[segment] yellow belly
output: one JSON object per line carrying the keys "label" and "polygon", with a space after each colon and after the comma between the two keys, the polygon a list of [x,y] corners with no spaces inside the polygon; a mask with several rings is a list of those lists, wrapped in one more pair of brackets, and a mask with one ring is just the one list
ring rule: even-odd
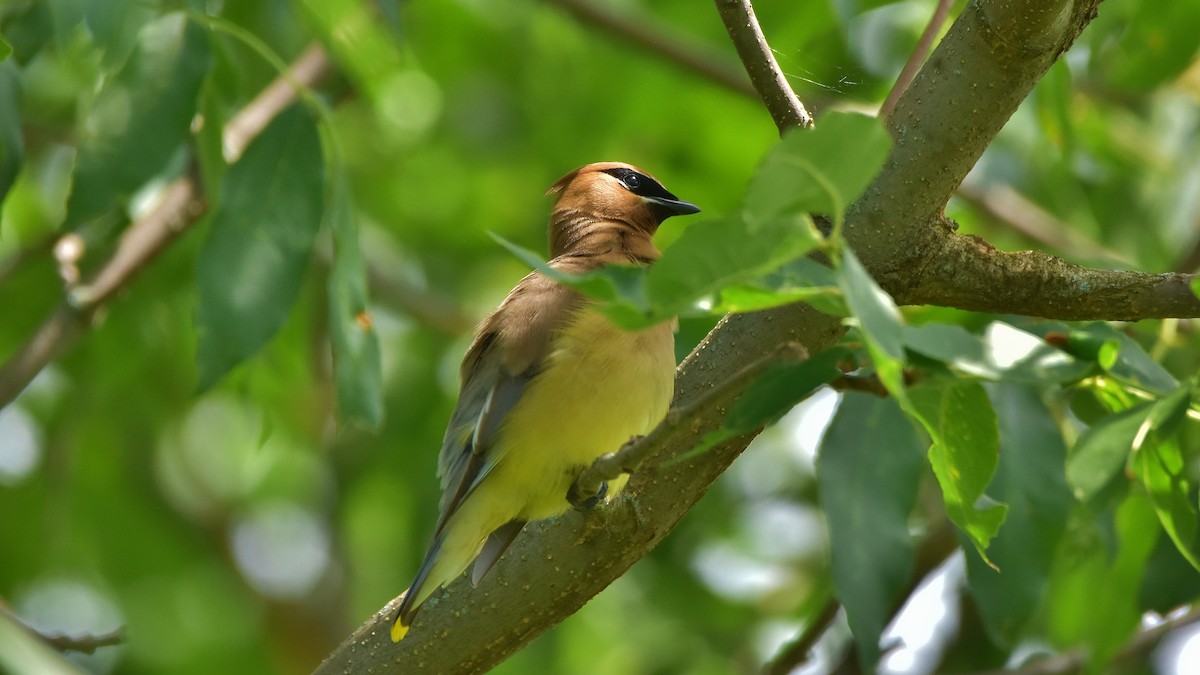
{"label": "yellow belly", "polygon": [[504,500],[517,518],[532,520],[558,515],[567,509],[566,492],[579,472],[600,455],[619,449],[632,436],[646,434],[664,417],[673,394],[675,367],[671,327],[663,325],[633,333],[616,328],[598,312],[585,310],[559,335],[541,373],[531,381],[498,434],[500,459],[486,481],[492,499]]}

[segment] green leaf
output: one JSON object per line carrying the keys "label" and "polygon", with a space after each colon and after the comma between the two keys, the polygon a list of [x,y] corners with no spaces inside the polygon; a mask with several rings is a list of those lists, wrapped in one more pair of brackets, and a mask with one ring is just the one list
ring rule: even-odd
{"label": "green leaf", "polygon": [[1143,494],[1131,493],[1118,507],[1115,517],[1115,550],[1095,531],[1089,516],[1070,532],[1066,554],[1056,560],[1046,604],[1049,632],[1056,645],[1081,646],[1092,652],[1092,672],[1104,672],[1103,666],[1137,628],[1142,613],[1137,605],[1139,584],[1144,575],[1146,561],[1153,550],[1161,532],[1152,507]]}
{"label": "green leaf", "polygon": [[344,423],[357,423],[372,429],[379,427],[383,417],[382,374],[379,342],[367,306],[368,297],[365,262],[359,245],[358,226],[351,194],[343,173],[338,170],[333,181],[330,207],[327,216],[334,241],[334,258],[329,280],[330,326],[339,419]]}
{"label": "green leaf", "polygon": [[1152,404],[1147,403],[1104,418],[1092,426],[1079,437],[1067,460],[1066,475],[1077,499],[1086,502],[1099,492],[1120,470],[1125,464],[1133,445],[1134,440]]}
{"label": "green leaf", "polygon": [[517,245],[494,233],[490,233],[493,238],[520,260],[539,273],[577,290],[601,303],[600,308],[614,323],[629,330],[650,325],[666,319],[669,315],[657,320],[652,320],[655,314],[646,296],[646,268],[641,266],[609,265],[582,275],[563,272],[553,267],[534,252]]}
{"label": "green leaf", "polygon": [[923,469],[922,444],[911,425],[894,401],[848,391],[843,397],[819,450],[818,473],[820,501],[828,523],[831,553],[831,573],[837,597],[845,609],[864,670],[871,672],[879,657],[879,639],[913,570],[914,548],[906,522],[916,500],[917,490]]}
{"label": "green leaf", "polygon": [[745,220],[750,223],[768,222],[781,216],[800,213],[818,213],[838,217],[851,202],[861,194],[880,169],[891,148],[891,138],[876,118],[850,113],[828,113],[814,129],[793,129],[765,157],[749,186],[744,206]]}
{"label": "green leaf", "polygon": [[1034,388],[1007,383],[986,387],[997,416],[1000,432],[999,461],[995,475],[987,489],[987,496],[1010,505],[1004,525],[988,546],[988,555],[999,570],[989,566],[980,557],[968,553],[966,557],[969,590],[977,603],[989,634],[998,644],[1013,645],[1044,597],[1046,584],[1073,501],[1064,472],[1065,449],[1059,428]]}
{"label": "green leaf", "polygon": [[836,316],[845,316],[850,312],[843,301],[834,271],[809,257],[799,257],[760,277],[738,284],[729,285],[720,290],[718,303],[709,311],[713,314],[722,315],[728,313],[754,311],[801,301],[809,303],[824,313]]}
{"label": "green leaf", "polygon": [[902,364],[905,360],[902,318],[893,300],[874,280],[867,272],[851,249],[846,249],[837,275],[840,288],[849,307],[859,322],[859,326],[866,340],[884,355]]}
{"label": "green leaf", "polygon": [[86,12],[86,24],[102,55],[101,63],[104,69],[111,70],[120,67],[126,60],[139,43],[139,31],[155,17],[155,6],[143,0],[104,0],[90,2]]}
{"label": "green leaf", "polygon": [[1007,509],[1003,504],[992,503],[983,495],[996,470],[998,459],[999,433],[996,415],[982,386],[976,382],[939,378],[925,381],[909,390],[908,395],[913,408],[933,439],[928,457],[941,489],[948,515],[971,539],[980,555],[987,561],[986,548],[1004,521]]}
{"label": "green leaf", "polygon": [[1185,418],[1191,403],[1193,391],[1193,384],[1189,381],[1155,402],[1147,416],[1146,422],[1159,439],[1164,439],[1174,433]]}
{"label": "green leaf", "polygon": [[752,235],[744,222],[734,219],[701,221],[689,227],[662,257],[649,267],[610,265],[583,275],[567,274],[554,269],[533,253],[493,235],[504,246],[531,267],[600,301],[600,309],[622,328],[633,330],[659,323],[677,315],[711,314],[714,308],[700,309],[692,306],[697,300],[721,291],[725,286],[743,283],[802,256],[819,243],[820,237],[807,217],[796,216],[792,218],[780,218],[756,227]]}
{"label": "green leaf", "polygon": [[930,324],[919,326],[905,326],[903,330],[904,343],[909,350],[943,362],[962,373],[990,380],[1002,380],[1034,385],[1059,384],[1076,381],[1090,373],[1093,366],[1053,347],[1037,336],[1002,322],[990,323],[982,336],[975,335],[956,325],[942,324]]}
{"label": "green leaf", "polygon": [[807,216],[797,214],[787,217],[779,217],[753,225],[735,218],[700,221],[689,226],[679,238],[650,269],[647,275],[647,289],[652,309],[652,318],[661,320],[679,313],[695,301],[728,286],[766,273],[809,252],[822,240]]}
{"label": "green leaf", "polygon": [[5,197],[15,181],[23,160],[23,145],[21,125],[20,104],[21,94],[18,69],[11,61],[0,62],[0,205],[4,202]]}
{"label": "green leaf", "polygon": [[147,24],[138,34],[138,45],[125,64],[99,92],[85,121],[72,193],[68,203],[67,228],[83,222],[110,208],[118,198],[126,197],[164,169],[186,139],[196,110],[198,93],[210,61],[209,45],[204,30],[187,20],[183,13],[174,13]]}
{"label": "green leaf", "polygon": [[1105,323],[1093,323],[1071,334],[1072,344],[1089,345],[1099,345],[1097,359],[1106,370],[1125,381],[1159,394],[1174,390],[1178,385],[1177,380],[1149,355],[1134,339]]}
{"label": "green leaf", "polygon": [[1186,466],[1183,455],[1177,442],[1172,439],[1147,444],[1139,449],[1135,456],[1134,469],[1149,495],[1160,523],[1181,554],[1196,570],[1200,572],[1200,558],[1196,551],[1197,515],[1190,496],[1191,488],[1186,477]]}
{"label": "green leaf", "polygon": [[0,62],[5,60],[14,53],[12,46],[0,34]]}
{"label": "green leaf", "polygon": [[207,389],[237,364],[257,352],[282,325],[298,294],[323,214],[323,162],[319,138],[312,119],[303,109],[295,105],[279,115],[247,149],[241,160],[228,170],[222,188],[223,199],[199,256],[197,271],[198,295],[197,318],[198,359],[200,388]]}

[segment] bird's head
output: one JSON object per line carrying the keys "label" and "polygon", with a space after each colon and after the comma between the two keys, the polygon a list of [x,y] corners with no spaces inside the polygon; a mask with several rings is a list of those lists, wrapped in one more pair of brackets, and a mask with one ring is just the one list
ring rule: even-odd
{"label": "bird's head", "polygon": [[547,194],[556,195],[550,235],[552,255],[558,255],[566,251],[590,229],[605,223],[618,223],[651,237],[664,220],[674,215],[692,214],[701,211],[696,205],[679,199],[648,173],[634,166],[618,162],[600,162],[586,165],[568,173],[550,187]]}

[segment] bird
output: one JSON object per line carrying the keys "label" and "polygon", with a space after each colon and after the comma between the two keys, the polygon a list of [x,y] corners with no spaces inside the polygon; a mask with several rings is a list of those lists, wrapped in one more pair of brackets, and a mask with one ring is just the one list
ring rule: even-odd
{"label": "bird", "polygon": [[[629,333],[615,325],[586,296],[536,271],[526,275],[479,325],[461,366],[459,396],[446,430],[437,466],[443,494],[432,538],[415,578],[400,604],[390,633],[394,643],[404,639],[421,604],[473,564],[471,579],[476,586],[528,522],[558,516],[573,507],[567,495],[576,477],[599,456],[614,451],[631,438],[646,434],[665,416],[675,389],[674,320]],[[661,256],[652,239],[661,223],[671,216],[699,213],[699,206],[679,199],[647,172],[623,162],[597,162],[577,168],[556,181],[546,193],[555,197],[548,228],[551,269],[578,275],[609,265],[648,265]],[[621,477],[576,508],[585,508],[617,493],[627,477]]]}

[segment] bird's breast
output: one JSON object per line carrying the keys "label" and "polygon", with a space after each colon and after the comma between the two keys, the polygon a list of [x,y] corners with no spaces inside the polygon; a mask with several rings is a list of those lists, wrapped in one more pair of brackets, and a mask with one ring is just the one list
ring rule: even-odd
{"label": "bird's breast", "polygon": [[580,470],[601,455],[616,450],[632,436],[648,433],[665,415],[673,394],[675,365],[672,329],[666,324],[635,332],[623,331],[594,309],[582,309],[554,338],[542,371],[530,382],[519,405],[511,412],[503,430],[504,458],[495,469],[519,482],[529,500],[523,517],[534,519],[551,516],[566,510],[565,492]]}

